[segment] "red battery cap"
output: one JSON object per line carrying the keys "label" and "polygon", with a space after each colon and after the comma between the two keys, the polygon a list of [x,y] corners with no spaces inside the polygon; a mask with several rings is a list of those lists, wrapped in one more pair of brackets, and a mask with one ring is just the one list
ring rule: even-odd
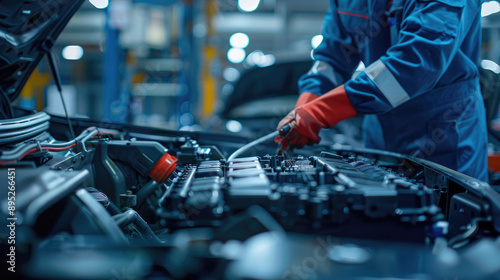
{"label": "red battery cap", "polygon": [[177,161],[179,160],[175,157],[167,153],[165,153],[155,165],[151,170],[149,174],[156,182],[160,184],[166,181],[170,175],[174,172],[177,166]]}

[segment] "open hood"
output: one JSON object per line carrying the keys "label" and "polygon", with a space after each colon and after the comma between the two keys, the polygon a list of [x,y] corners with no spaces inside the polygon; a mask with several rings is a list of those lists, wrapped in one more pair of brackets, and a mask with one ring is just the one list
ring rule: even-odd
{"label": "open hood", "polygon": [[38,64],[40,60],[51,48],[55,41],[70,19],[78,9],[84,0],[2,0],[0,3],[0,91],[7,95],[11,101],[15,100],[18,96],[27,80]]}

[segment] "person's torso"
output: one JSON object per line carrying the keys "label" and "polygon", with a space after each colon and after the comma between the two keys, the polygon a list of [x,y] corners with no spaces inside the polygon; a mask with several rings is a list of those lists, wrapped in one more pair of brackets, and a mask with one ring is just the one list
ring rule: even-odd
{"label": "person's torso", "polygon": [[[338,15],[343,26],[353,39],[360,54],[361,61],[367,66],[374,62],[386,54],[386,52],[392,45],[397,44],[399,32],[403,21],[411,12],[412,6],[421,2],[437,1],[445,4],[451,1],[460,1],[458,0],[331,0],[331,5],[336,5]],[[477,64],[479,59],[481,35],[481,23],[479,17],[466,36],[447,70],[435,87],[439,87],[455,83],[456,82],[474,78],[478,76]]]}

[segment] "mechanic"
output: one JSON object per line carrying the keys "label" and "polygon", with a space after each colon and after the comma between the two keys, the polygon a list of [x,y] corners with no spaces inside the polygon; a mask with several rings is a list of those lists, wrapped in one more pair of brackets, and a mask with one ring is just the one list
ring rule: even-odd
{"label": "mechanic", "polygon": [[[487,139],[485,111],[480,90],[477,65],[479,59],[481,38],[481,1],[453,0],[331,0],[329,10],[325,18],[322,32],[323,40],[314,53],[315,61],[310,71],[299,79],[300,95],[294,109],[280,122],[278,129],[292,122],[293,129],[283,137],[279,136],[274,140],[284,149],[319,143],[320,139],[318,135],[321,129],[335,126],[338,122],[361,114],[366,115],[364,121],[364,137],[366,147],[392,151],[427,159],[487,182]],[[351,78],[360,61],[370,65],[355,78]]]}

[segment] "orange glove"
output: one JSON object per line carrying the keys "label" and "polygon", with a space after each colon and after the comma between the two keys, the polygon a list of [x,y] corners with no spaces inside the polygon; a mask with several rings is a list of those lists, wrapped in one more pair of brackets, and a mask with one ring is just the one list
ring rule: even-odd
{"label": "orange glove", "polygon": [[316,94],[315,94],[308,92],[303,92],[299,97],[295,105],[295,109],[309,102],[318,98],[319,96]]}
{"label": "orange glove", "polygon": [[288,146],[293,147],[301,148],[307,145],[317,144],[321,140],[318,135],[322,128],[332,127],[341,121],[358,115],[348,98],[343,85],[291,111],[278,125],[278,130],[291,122],[293,128],[284,136],[277,136],[274,141],[281,145],[283,150],[287,150]]}

